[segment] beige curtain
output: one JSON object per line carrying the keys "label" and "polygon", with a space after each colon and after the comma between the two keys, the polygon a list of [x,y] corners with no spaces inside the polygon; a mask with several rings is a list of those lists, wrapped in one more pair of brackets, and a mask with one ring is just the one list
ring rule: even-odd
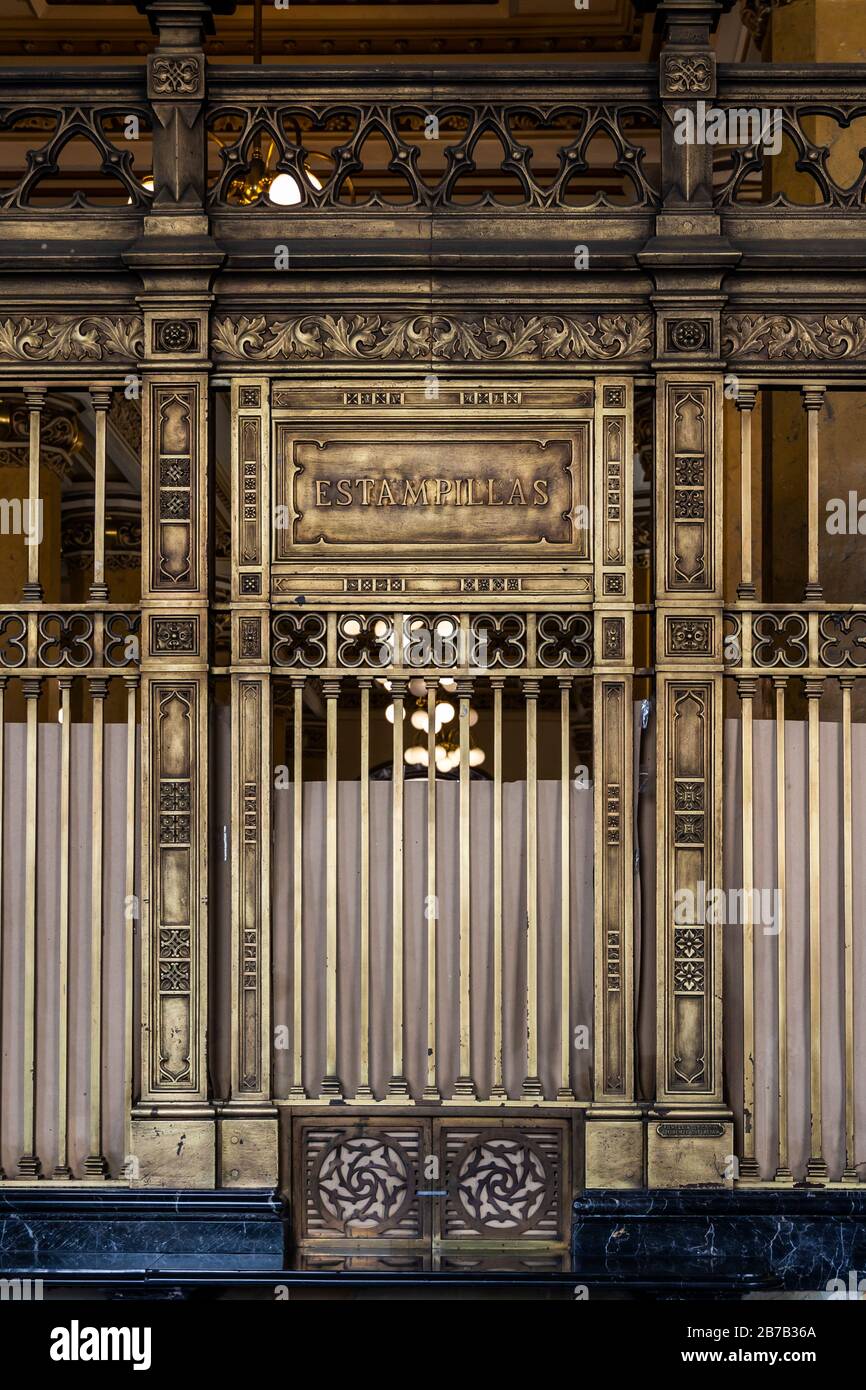
{"label": "beige curtain", "polygon": [[[127,1023],[124,1012],[127,924],[124,911],[127,796],[140,806],[137,790],[126,787],[126,725],[105,725],[103,805],[104,826],[103,1043],[102,1088],[105,1154],[113,1177],[119,1177],[125,1160],[124,1119],[126,1110],[123,1058]],[[40,724],[38,735],[38,798],[36,1084],[37,1150],[45,1177],[51,1177],[57,1158],[59,999],[60,725]],[[5,754],[2,898],[2,1091],[0,1097],[0,1160],[7,1176],[15,1176],[22,1149],[23,1042],[24,1038],[23,976],[26,726],[13,722],[5,727]],[[68,1005],[69,1013],[69,1165],[77,1178],[88,1151],[90,996],[90,908],[92,727],[74,723],[70,729],[70,904]]]}
{"label": "beige curtain", "polygon": [[[821,813],[821,1041],[824,1156],[835,1179],[844,1167],[845,1132],[844,939],[842,860],[842,765],[841,724],[822,723],[820,733]],[[787,867],[785,897],[788,976],[787,1009],[789,1048],[788,1075],[790,1165],[796,1177],[803,1177],[810,1150],[809,1076],[811,1041],[809,1014],[807,725],[788,720],[785,734]],[[760,926],[756,928],[756,1151],[763,1178],[772,1178],[777,1162],[779,1073],[778,1056],[778,937]],[[855,1062],[857,1161],[866,1162],[866,832],[866,727],[855,724],[852,729],[854,880]],[[755,887],[772,892],[778,885],[776,868],[775,729],[774,721],[754,721],[754,775]],[[731,924],[724,928],[725,1060],[728,1089],[742,1136],[742,928]],[[728,720],[725,729],[725,802],[726,888],[742,886],[742,817],[741,728],[738,720]]]}
{"label": "beige curtain", "polygon": [[[526,790],[523,782],[503,786],[503,924],[504,1082],[509,1095],[518,1096],[524,1075]],[[413,1095],[420,1095],[426,1077],[426,784],[414,779],[405,785],[404,850],[405,1014],[406,1075]],[[441,780],[437,785],[437,1011],[439,1088],[449,1095],[458,1074],[457,1021],[459,977],[459,786]],[[561,914],[560,901],[559,783],[543,781],[538,786],[539,893],[539,1068],[546,1096],[554,1096],[559,1083]],[[492,1080],[493,996],[492,959],[492,784],[476,780],[471,787],[472,932],[471,937],[472,1072],[481,1095],[488,1094]],[[315,781],[304,786],[304,1082],[310,1094],[318,1093],[324,1069],[324,922],[326,879],[324,852],[325,784]],[[371,1083],[377,1096],[384,1095],[391,1072],[391,784],[373,781],[370,787],[371,851]],[[359,783],[345,782],[339,785],[338,820],[339,991],[338,996],[339,1073],[350,1095],[358,1084],[359,974]],[[592,1034],[592,789],[571,789],[571,1029],[585,1023]],[[291,1023],[292,865],[292,790],[274,792],[274,1024]],[[573,1086],[578,1097],[591,1095],[591,1049],[573,1050]],[[284,1096],[289,1084],[290,1052],[276,1051],[276,1094]]]}

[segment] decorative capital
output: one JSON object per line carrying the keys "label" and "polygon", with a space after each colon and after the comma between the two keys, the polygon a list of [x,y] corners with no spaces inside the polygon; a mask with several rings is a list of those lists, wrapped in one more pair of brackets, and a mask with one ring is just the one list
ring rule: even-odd
{"label": "decorative capital", "polygon": [[152,30],[158,37],[161,46],[195,48],[201,47],[205,35],[214,33],[214,14],[232,14],[236,6],[233,0],[136,0],[136,7],[140,13],[147,15]]}
{"label": "decorative capital", "polygon": [[107,411],[110,407],[112,399],[113,391],[110,386],[92,386],[89,393],[94,410],[99,411]]}
{"label": "decorative capital", "polygon": [[742,412],[751,412],[756,405],[758,393],[758,388],[754,386],[745,386],[741,384],[738,387],[735,403],[737,409]]}
{"label": "decorative capital", "polygon": [[822,386],[818,387],[806,387],[802,388],[803,405],[806,411],[821,411],[825,402],[826,388]]}

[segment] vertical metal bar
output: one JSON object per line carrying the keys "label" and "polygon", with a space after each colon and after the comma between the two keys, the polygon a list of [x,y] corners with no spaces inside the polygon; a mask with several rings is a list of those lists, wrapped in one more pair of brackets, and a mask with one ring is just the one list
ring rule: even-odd
{"label": "vertical metal bar", "polygon": [[557,1092],[557,1099],[563,1101],[574,1100],[570,1082],[571,1033],[570,1016],[571,986],[571,892],[570,836],[571,832],[570,799],[571,746],[570,729],[571,697],[573,676],[558,676],[560,695],[560,908],[561,914],[560,1015],[560,1085]]}
{"label": "vertical metal bar", "polygon": [[526,677],[523,681],[526,725],[526,825],[527,847],[526,888],[526,972],[527,1071],[520,1092],[524,1098],[539,1097],[543,1094],[538,1070],[538,826],[537,822],[538,768],[537,708],[540,689],[540,680]]}
{"label": "vertical metal bar", "polygon": [[393,707],[392,806],[392,1071],[387,1090],[388,1097],[407,1100],[411,1098],[404,1072],[404,922],[403,842],[404,824],[404,731],[403,727],[407,681],[392,678],[391,687]]}
{"label": "vertical metal bar", "polygon": [[805,596],[807,600],[822,600],[823,594],[819,571],[819,541],[820,527],[819,504],[819,415],[825,400],[825,386],[803,388],[802,393],[804,407],[807,413],[808,429],[808,557]]}
{"label": "vertical metal bar", "polygon": [[[0,675],[0,1002],[3,996],[3,968],[4,922],[3,904],[4,854],[3,849],[5,810],[5,697],[7,677]],[[2,1072],[3,1042],[3,1011],[0,1007],[0,1140],[2,1140]],[[6,1176],[0,1163],[0,1180]]]}
{"label": "vertical metal bar", "polygon": [[438,1101],[441,1097],[437,1083],[436,1032],[437,988],[437,930],[439,910],[437,887],[436,835],[437,831],[436,762],[436,709],[438,680],[434,677],[427,680],[427,881],[425,917],[426,925],[427,971],[427,1076],[421,1099],[428,1101]]}
{"label": "vertical metal bar", "polygon": [[90,995],[89,1102],[89,1153],[84,1162],[84,1174],[89,1177],[103,1177],[107,1175],[107,1165],[102,1150],[103,965],[103,829],[104,807],[104,705],[108,688],[108,680],[97,678],[89,680],[93,722],[91,804],[91,832],[92,838],[91,873]]}
{"label": "vertical metal bar", "polygon": [[457,680],[459,711],[459,993],[458,1022],[459,1050],[459,1074],[454,1087],[454,1099],[474,1099],[478,1093],[472,1076],[471,1041],[471,813],[470,730],[471,696],[474,688],[472,678],[462,677]]}
{"label": "vertical metal bar", "polygon": [[107,413],[111,403],[112,392],[110,387],[92,387],[90,393],[95,419],[95,492],[94,515],[94,560],[93,577],[89,593],[92,600],[106,600],[108,596],[108,587],[106,583],[104,558],[105,544],[106,427]]}
{"label": "vertical metal bar", "polygon": [[777,853],[777,867],[778,897],[775,927],[777,935],[778,991],[777,1009],[778,1029],[778,1124],[779,1130],[778,1163],[774,1181],[787,1185],[793,1184],[793,1176],[789,1166],[788,1129],[788,1038],[786,884],[786,758],[785,735],[785,694],[789,678],[782,676],[774,676],[775,706]]}
{"label": "vertical metal bar", "polygon": [[46,392],[44,387],[30,387],[25,390],[25,399],[29,412],[29,464],[28,487],[28,512],[25,528],[28,534],[27,559],[28,577],[23,589],[23,599],[38,602],[42,600],[43,592],[39,577],[39,543],[35,538],[41,536],[40,513],[41,509],[40,484],[41,415],[44,405]]}
{"label": "vertical metal bar", "polygon": [[738,680],[737,686],[742,705],[742,786],[741,809],[743,909],[743,959],[742,966],[743,988],[743,1154],[738,1175],[742,1181],[757,1180],[760,1175],[755,1156],[755,1030],[754,1013],[755,991],[754,966],[754,920],[753,903],[754,869],[753,812],[754,779],[753,774],[753,703],[757,685],[756,680]]}
{"label": "vertical metal bar", "polygon": [[821,1042],[821,934],[820,849],[820,703],[824,687],[824,679],[808,679],[803,683],[808,704],[808,739],[809,883],[808,915],[809,921],[810,1035],[811,1042],[810,1065],[811,1148],[807,1169],[807,1181],[822,1183],[827,1181],[828,1171],[823,1156]]}
{"label": "vertical metal bar", "polygon": [[493,694],[493,749],[494,771],[493,796],[493,1080],[490,1099],[507,1100],[503,1074],[503,808],[502,724],[504,676],[494,675],[490,677]]}
{"label": "vertical metal bar", "polygon": [[68,1064],[69,1033],[68,1022],[70,897],[70,702],[71,676],[61,676],[58,681],[61,697],[60,717],[61,723],[61,753],[59,802],[60,824],[59,865],[59,950],[58,973],[58,1071],[57,1160],[53,1175],[56,1179],[69,1179],[73,1176],[68,1163],[68,1107],[69,1087]]}
{"label": "vertical metal bar", "polygon": [[359,676],[360,702],[360,897],[359,999],[360,1053],[359,1083],[356,1095],[357,1100],[374,1100],[370,1082],[370,779],[370,694],[373,681],[372,676]]}
{"label": "vertical metal bar", "polygon": [[35,1112],[36,1074],[36,950],[37,872],[38,706],[42,683],[40,678],[26,678],[22,683],[26,704],[25,862],[24,963],[23,996],[24,1014],[22,1113],[23,1152],[18,1161],[18,1176],[33,1178],[40,1176],[41,1164],[36,1152]]}
{"label": "vertical metal bar", "polygon": [[301,675],[291,677],[293,694],[293,947],[292,988],[292,1078],[288,1098],[295,1101],[307,1099],[302,1076],[303,1048],[303,801],[303,701],[305,677]]}
{"label": "vertical metal bar", "polygon": [[326,1048],[325,1071],[321,1092],[322,1098],[342,1098],[343,1090],[337,1068],[338,913],[338,739],[337,720],[340,679],[326,679],[321,683],[326,703],[326,923],[325,935],[326,945],[325,969],[326,983]]}
{"label": "vertical metal bar", "polygon": [[138,804],[136,793],[137,749],[136,694],[139,683],[139,675],[126,675],[124,679],[127,695],[126,746],[126,786],[125,907],[124,1036],[124,1068],[126,1111],[126,1128],[125,1155],[131,1159],[132,1149],[130,1124],[133,1095],[134,959],[138,906],[135,891],[136,849],[136,816]]}
{"label": "vertical metal bar", "polygon": [[858,1179],[855,1163],[855,1009],[854,902],[852,762],[852,691],[855,677],[843,675],[840,679],[843,705],[842,720],[843,748],[843,892],[844,916],[845,1064],[845,1110],[846,1158],[842,1181],[848,1183],[857,1183]]}
{"label": "vertical metal bar", "polygon": [[755,597],[756,592],[752,572],[752,415],[757,399],[757,390],[752,387],[746,387],[741,384],[739,388],[736,403],[740,416],[741,523],[741,577],[737,592],[740,599]]}

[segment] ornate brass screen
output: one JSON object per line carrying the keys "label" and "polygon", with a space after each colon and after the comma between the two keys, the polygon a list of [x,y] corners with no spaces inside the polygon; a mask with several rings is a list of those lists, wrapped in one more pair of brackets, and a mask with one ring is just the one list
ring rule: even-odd
{"label": "ornate brass screen", "polygon": [[[846,560],[831,595],[822,508],[834,418],[854,437],[866,352],[861,274],[862,153],[844,178],[831,136],[861,118],[866,91],[861,67],[716,63],[713,0],[661,0],[658,63],[599,69],[440,72],[420,89],[375,71],[250,69],[206,61],[207,6],[151,6],[160,45],[144,67],[5,76],[0,145],[6,158],[0,236],[11,273],[0,282],[5,501],[56,501],[55,529],[21,555],[0,615],[0,843],[5,1072],[0,1130],[6,1174],[180,1186],[293,1187],[299,1234],[310,1243],[368,1235],[310,1192],[384,1132],[375,1163],[406,1179],[400,1204],[376,1217],[411,1243],[520,1238],[562,1245],[573,1183],[604,1187],[791,1180],[788,1107],[809,1091],[809,1181],[856,1180],[856,817],[863,611]],[[732,955],[722,922],[680,905],[723,887],[723,812],[737,810],[724,857],[748,903],[759,878],[755,820],[764,717],[774,715],[774,870],[786,890],[792,859],[786,720],[805,724],[809,1059],[805,1088],[791,1063],[787,937],[774,944],[773,1067],[758,1050],[756,923],[747,911]],[[678,144],[670,134],[676,111],[714,100],[725,113],[772,102],[797,153],[770,176],[757,149]],[[546,1196],[485,1234],[460,1196],[460,1176],[509,1153]],[[828,1164],[822,1081],[829,1056],[821,989],[833,960],[841,972],[845,1161]],[[106,1140],[107,996],[122,993],[124,1153]],[[829,718],[838,712],[840,933],[825,903]],[[94,422],[88,477],[66,474],[57,397]],[[263,141],[301,196],[289,207],[246,196]],[[65,148],[75,138],[92,150],[88,187],[64,204],[51,194]],[[634,708],[651,702],[656,768],[636,798]],[[57,764],[57,873],[45,887],[44,782]],[[419,1156],[435,1156],[451,1208],[419,1208]],[[88,972],[91,1004],[80,1040],[67,1008],[72,967]],[[592,824],[592,922],[579,917],[582,828]],[[75,786],[87,787],[88,855],[69,855]],[[577,945],[592,945],[592,1018],[578,1006]],[[103,804],[119,779],[111,723],[125,725],[123,816]],[[775,1179],[755,1142],[770,1108],[779,1112]],[[803,532],[802,565],[781,573],[779,525]],[[451,702],[454,731],[437,778],[437,704]],[[656,822],[636,880],[635,802]],[[805,409],[802,454],[779,464],[779,439],[800,438],[790,399]],[[70,1162],[67,1119],[86,1115],[87,1150]],[[141,580],[121,595],[106,555],[121,556]],[[40,1043],[39,1013],[59,1017],[59,1043]],[[723,758],[723,714],[738,721],[734,757]],[[592,1081],[575,1060],[585,1026],[591,1043]],[[68,909],[76,872],[90,885],[86,905]],[[231,724],[224,777],[217,729],[227,708]],[[103,968],[123,939],[122,982]],[[34,1115],[58,1115],[41,1149]],[[723,942],[739,967],[723,992]],[[87,584],[64,573],[86,554]],[[107,888],[121,855],[124,895]],[[121,143],[134,116],[137,158]],[[72,775],[86,745],[88,776]]]}

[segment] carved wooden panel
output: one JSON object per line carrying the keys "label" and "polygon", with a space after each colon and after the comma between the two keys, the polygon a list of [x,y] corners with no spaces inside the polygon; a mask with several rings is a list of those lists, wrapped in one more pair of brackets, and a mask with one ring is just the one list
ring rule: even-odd
{"label": "carved wooden panel", "polygon": [[206,775],[201,761],[203,692],[197,681],[148,681],[145,688],[150,721],[146,747],[146,771],[150,797],[148,877],[149,915],[145,917],[146,938],[143,956],[143,998],[149,1001],[149,1038],[143,1053],[143,1097],[181,1093],[185,1098],[204,1097],[206,1086],[203,1052],[206,1001],[205,952],[202,911],[206,850],[203,834]]}
{"label": "carved wooden panel", "polygon": [[293,1194],[295,1239],[304,1250],[340,1249],[364,1241],[419,1250],[441,1244],[457,1249],[495,1242],[506,1247],[526,1242],[561,1247],[569,1239],[572,1153],[571,1121],[552,1117],[528,1121],[521,1118],[346,1118],[302,1116],[294,1120],[292,1141],[295,1152]]}
{"label": "carved wooden panel", "polygon": [[601,386],[596,399],[595,493],[597,542],[594,555],[597,595],[610,598],[612,602],[630,599],[632,595],[632,521],[633,499],[632,463],[633,449],[633,385],[630,379],[605,381]]}
{"label": "carved wooden panel", "polygon": [[664,926],[664,1027],[666,1035],[664,1074],[660,1088],[669,1095],[700,1094],[715,1097],[719,1091],[718,1060],[719,1041],[716,1013],[717,976],[719,972],[719,928],[707,923],[700,909],[708,890],[719,881],[720,853],[717,799],[719,743],[717,693],[713,679],[687,681],[665,680],[660,724],[661,750],[664,757],[664,825],[668,854],[660,901]]}
{"label": "carved wooden panel", "polygon": [[270,383],[268,379],[233,379],[231,391],[232,415],[232,575],[233,597],[254,599],[264,593],[263,575],[269,563],[270,551],[269,478],[269,413]]}
{"label": "carved wooden panel", "polygon": [[659,470],[659,515],[663,522],[665,545],[665,563],[662,571],[665,590],[671,594],[715,593],[718,581],[716,560],[715,528],[720,519],[715,513],[720,501],[716,476],[718,464],[716,384],[711,381],[665,380],[660,443],[666,466]]}
{"label": "carved wooden panel", "polygon": [[274,541],[272,593],[310,603],[313,596],[337,602],[344,593],[404,593],[427,597],[449,593],[507,595],[520,593],[572,595],[589,591],[594,525],[592,486],[595,382],[542,384],[521,378],[481,383],[437,375],[428,389],[421,381],[323,382],[305,385],[274,383],[275,449],[273,493]]}
{"label": "carved wooden panel", "polygon": [[442,1242],[536,1241],[557,1245],[568,1240],[570,1225],[570,1123],[553,1119],[532,1123],[492,1120],[434,1121],[434,1137],[445,1198],[437,1209],[438,1233]]}
{"label": "carved wooden panel", "polygon": [[596,922],[595,973],[595,1100],[633,1098],[633,924],[632,920],[633,882],[631,679],[606,680],[596,677],[594,699],[596,715],[595,754],[597,763],[595,816],[596,822],[595,860],[599,877],[594,897]]}
{"label": "carved wooden panel", "polygon": [[200,471],[202,432],[205,426],[202,386],[198,381],[166,382],[150,381],[146,385],[144,446],[150,474],[150,504],[146,531],[148,588],[152,594],[189,594],[202,592],[207,509]]}
{"label": "carved wooden panel", "polygon": [[293,1138],[296,1154],[294,1168],[294,1230],[299,1243],[340,1240],[381,1239],[396,1243],[428,1241],[430,1232],[431,1202],[417,1194],[425,1187],[423,1177],[424,1156],[429,1152],[428,1123],[422,1120],[402,1121],[375,1119],[334,1121],[304,1118],[295,1124]]}
{"label": "carved wooden panel", "polygon": [[232,679],[233,964],[234,999],[233,1016],[234,1045],[232,1095],[264,1097],[268,1094],[270,1069],[270,1010],[269,887],[268,856],[264,847],[269,843],[270,688],[268,679]]}
{"label": "carved wooden panel", "polygon": [[364,554],[384,545],[407,557],[447,545],[471,556],[503,551],[528,558],[534,550],[579,561],[589,559],[588,494],[588,422],[568,432],[513,427],[507,431],[465,427],[436,431],[395,424],[389,429],[357,426],[349,434],[278,427],[276,503],[286,511],[286,526],[277,528],[275,560]]}

